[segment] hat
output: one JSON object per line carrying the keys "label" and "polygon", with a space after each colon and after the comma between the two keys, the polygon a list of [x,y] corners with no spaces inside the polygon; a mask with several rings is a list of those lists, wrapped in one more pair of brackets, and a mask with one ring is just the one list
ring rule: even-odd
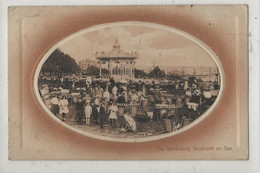
{"label": "hat", "polygon": [[200,94],[200,90],[197,89],[194,91],[196,95],[199,95]]}
{"label": "hat", "polygon": [[143,98],[142,96],[141,101],[148,101],[148,99],[144,97]]}

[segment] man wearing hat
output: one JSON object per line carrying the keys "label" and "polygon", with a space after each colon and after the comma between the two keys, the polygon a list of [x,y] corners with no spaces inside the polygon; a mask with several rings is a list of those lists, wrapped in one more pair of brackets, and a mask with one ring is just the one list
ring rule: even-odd
{"label": "man wearing hat", "polygon": [[78,101],[76,105],[76,121],[80,124],[82,124],[82,118],[84,114],[84,108],[83,104],[82,99],[78,99]]}
{"label": "man wearing hat", "polygon": [[92,107],[92,119],[94,123],[94,124],[98,124],[98,109],[100,102],[98,96],[95,96],[94,103],[94,105]]}
{"label": "man wearing hat", "polygon": [[201,93],[199,89],[196,89],[194,92],[194,93],[191,98],[191,102],[193,102],[199,104],[200,100],[200,95]]}
{"label": "man wearing hat", "polygon": [[122,92],[118,98],[117,101],[117,103],[126,103],[126,101],[125,92]]}
{"label": "man wearing hat", "polygon": [[99,118],[100,128],[104,128],[104,123],[106,119],[106,115],[105,106],[104,102],[101,102],[99,114]]}

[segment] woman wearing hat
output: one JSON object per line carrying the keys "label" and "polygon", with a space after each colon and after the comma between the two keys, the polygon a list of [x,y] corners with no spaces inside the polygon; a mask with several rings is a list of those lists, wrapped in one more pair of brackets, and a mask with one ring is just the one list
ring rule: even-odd
{"label": "woman wearing hat", "polygon": [[50,101],[52,105],[51,108],[52,113],[53,113],[56,117],[59,112],[59,101],[56,93],[55,96],[54,94]]}
{"label": "woman wearing hat", "polygon": [[59,103],[59,109],[60,107],[59,114],[63,115],[62,116],[62,120],[63,122],[66,115],[67,114],[69,113],[68,105],[68,101],[65,95],[63,96],[62,97],[62,98]]}

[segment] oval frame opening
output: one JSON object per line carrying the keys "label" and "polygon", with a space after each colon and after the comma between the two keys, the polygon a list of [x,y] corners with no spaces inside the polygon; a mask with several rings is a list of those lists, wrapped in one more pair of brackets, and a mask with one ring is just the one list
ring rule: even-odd
{"label": "oval frame opening", "polygon": [[[197,38],[187,33],[172,27],[153,23],[134,21],[128,21],[126,22],[118,22],[101,24],[97,25],[81,30],[66,37],[59,41],[47,51],[38,63],[37,67],[34,73],[33,86],[33,91],[36,98],[41,107],[48,116],[58,124],[78,134],[89,137],[101,140],[117,142],[147,142],[157,140],[174,136],[190,129],[195,126],[201,122],[212,113],[212,112],[216,107],[222,97],[224,91],[225,81],[224,71],[222,65],[220,61],[213,51],[205,44]],[[60,45],[64,43],[85,33],[105,28],[110,27],[115,27],[117,26],[145,26],[174,33],[187,39],[200,46],[200,48],[204,50],[214,62],[219,70],[221,83],[220,84],[220,89],[215,101],[205,112],[190,124],[175,131],[168,133],[158,135],[154,136],[143,137],[133,138],[117,138],[105,136],[98,135],[88,132],[77,129],[65,123],[55,116],[47,107],[43,101],[39,92],[38,79],[42,67],[45,62],[49,57],[58,47]]]}

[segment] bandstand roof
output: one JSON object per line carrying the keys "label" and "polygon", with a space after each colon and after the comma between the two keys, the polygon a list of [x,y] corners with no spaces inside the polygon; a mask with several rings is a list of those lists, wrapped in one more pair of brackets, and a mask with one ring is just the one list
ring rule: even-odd
{"label": "bandstand roof", "polygon": [[120,46],[117,39],[116,38],[115,44],[113,46],[112,50],[108,52],[100,52],[96,54],[96,58],[100,60],[121,59],[136,59],[138,57],[138,53],[136,52],[134,52],[128,53],[120,49]]}

